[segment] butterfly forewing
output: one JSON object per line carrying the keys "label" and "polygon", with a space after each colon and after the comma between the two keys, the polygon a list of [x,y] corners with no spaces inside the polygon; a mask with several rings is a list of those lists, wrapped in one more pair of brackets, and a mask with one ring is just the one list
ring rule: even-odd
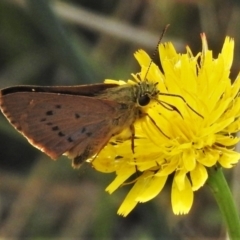
{"label": "butterfly forewing", "polygon": [[[109,100],[100,99],[93,97],[79,96],[74,92],[72,96],[70,91],[66,94],[53,93],[54,88],[43,88],[47,91],[43,92],[36,88],[23,89],[22,87],[16,89],[10,88],[2,91],[0,98],[0,104],[2,111],[14,127],[24,135],[29,141],[32,144],[47,154],[54,159],[66,152],[72,158],[82,154],[84,150],[91,145],[91,150],[88,154],[98,153],[111,136],[112,132],[112,120],[117,116],[116,112],[121,106],[116,102]],[[84,90],[86,95],[88,95],[87,90]]]}

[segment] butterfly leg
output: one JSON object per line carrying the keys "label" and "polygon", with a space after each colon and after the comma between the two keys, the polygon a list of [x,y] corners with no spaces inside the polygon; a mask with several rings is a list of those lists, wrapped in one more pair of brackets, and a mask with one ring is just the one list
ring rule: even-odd
{"label": "butterfly leg", "polygon": [[151,121],[160,132],[168,139],[169,139],[171,138],[167,136],[160,128],[156,123],[152,117],[148,114],[146,114],[149,118]]}
{"label": "butterfly leg", "polygon": [[131,137],[131,149],[133,153],[135,153],[134,150],[134,145],[135,131],[134,125],[130,125]]}

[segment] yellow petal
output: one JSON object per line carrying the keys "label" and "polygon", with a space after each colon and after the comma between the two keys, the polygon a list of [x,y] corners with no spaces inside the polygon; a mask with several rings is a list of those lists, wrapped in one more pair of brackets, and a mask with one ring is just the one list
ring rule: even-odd
{"label": "yellow petal", "polygon": [[179,159],[178,157],[173,157],[175,158],[171,158],[169,163],[164,164],[162,165],[162,169],[156,173],[156,176],[166,176],[170,174],[175,171],[176,171],[177,167],[178,167]]}
{"label": "yellow petal", "polygon": [[135,166],[132,166],[126,165],[125,169],[122,169],[121,173],[120,171],[119,173],[112,183],[106,188],[106,191],[110,193],[110,194],[112,193],[121,185],[134,173],[136,172],[136,170]]}
{"label": "yellow petal", "polygon": [[118,210],[118,214],[120,215],[127,216],[137,204],[137,200],[136,200],[139,195],[143,190],[148,180],[148,178],[152,176],[154,174],[150,172],[144,172],[131,189],[126,197]]}
{"label": "yellow petal", "polygon": [[195,169],[190,172],[191,179],[192,185],[192,190],[195,191],[197,190],[204,185],[208,177],[208,174],[206,169],[203,165],[198,163]]}
{"label": "yellow petal", "polygon": [[221,148],[221,152],[222,152],[221,156],[218,161],[221,165],[222,167],[227,168],[231,168],[235,165],[236,165],[240,158],[240,153],[230,150],[223,148]]}
{"label": "yellow petal", "polygon": [[145,188],[139,195],[136,199],[139,202],[145,202],[150,200],[155,197],[160,193],[164,186],[166,182],[168,176],[159,177],[153,176],[148,182],[146,186],[145,184]]}
{"label": "yellow petal", "polygon": [[224,135],[217,135],[216,142],[221,145],[231,147],[229,146],[233,146],[235,145],[239,142],[240,138],[231,136],[231,135],[226,136]]}
{"label": "yellow petal", "polygon": [[189,181],[187,177],[185,177],[184,180],[184,186],[185,186],[181,191],[178,187],[178,185],[175,181],[175,177],[172,185],[172,189],[171,198],[172,206],[174,214],[186,214],[190,211],[193,201],[193,193],[190,182]]}
{"label": "yellow petal", "polygon": [[230,68],[232,64],[233,58],[234,41],[230,37],[226,37],[224,42],[222,50],[222,54],[224,58],[225,62],[225,65],[227,69],[231,69]]}
{"label": "yellow petal", "polygon": [[185,186],[186,180],[186,176],[187,172],[184,168],[183,170],[180,170],[176,172],[174,177],[174,181],[176,184],[179,191],[181,191],[187,187]]}
{"label": "yellow petal", "polygon": [[196,155],[194,149],[189,148],[188,150],[183,151],[182,159],[183,159],[184,166],[187,171],[191,171],[195,168],[196,164]]}
{"label": "yellow petal", "polygon": [[206,151],[203,152],[199,152],[198,161],[200,163],[207,167],[211,167],[216,164],[219,159],[220,151],[217,151],[210,148],[207,148]]}

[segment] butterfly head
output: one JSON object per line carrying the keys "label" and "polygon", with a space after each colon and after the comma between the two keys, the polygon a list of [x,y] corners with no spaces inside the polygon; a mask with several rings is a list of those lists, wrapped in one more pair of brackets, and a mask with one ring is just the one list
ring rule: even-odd
{"label": "butterfly head", "polygon": [[156,99],[159,93],[159,89],[158,91],[157,86],[158,83],[152,83],[147,81],[143,81],[138,83],[137,100],[137,102],[138,106],[143,107],[149,104],[151,100]]}

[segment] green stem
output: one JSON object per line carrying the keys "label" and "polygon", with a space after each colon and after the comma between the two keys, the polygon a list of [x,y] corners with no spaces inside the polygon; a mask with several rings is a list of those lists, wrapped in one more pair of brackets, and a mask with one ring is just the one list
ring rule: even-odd
{"label": "green stem", "polygon": [[210,168],[208,171],[209,175],[208,180],[207,182],[217,202],[221,212],[223,218],[226,224],[229,237],[231,240],[240,239],[240,221],[236,207],[230,190],[223,173],[221,168]]}

